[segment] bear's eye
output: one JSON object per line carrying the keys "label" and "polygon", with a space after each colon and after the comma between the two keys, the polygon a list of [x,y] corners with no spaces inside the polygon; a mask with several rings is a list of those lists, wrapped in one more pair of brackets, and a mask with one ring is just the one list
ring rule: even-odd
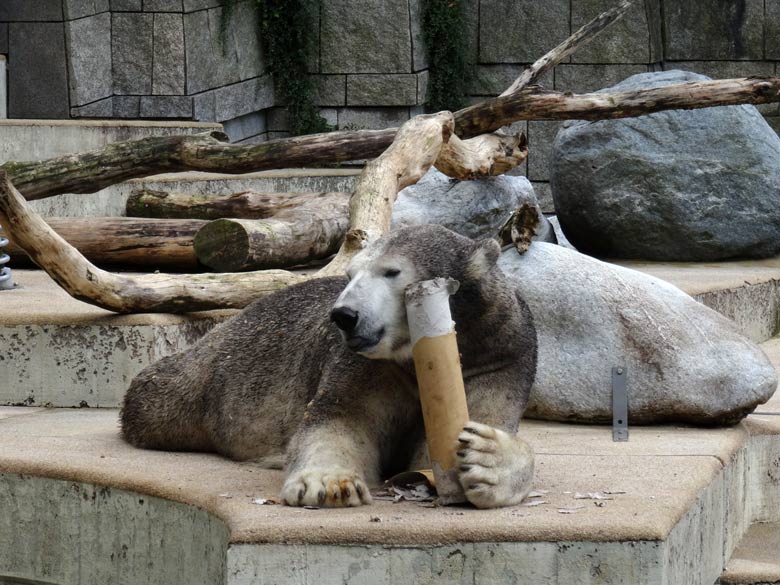
{"label": "bear's eye", "polygon": [[388,278],[392,278],[396,277],[400,274],[400,270],[398,269],[390,268],[392,269],[387,269],[384,273],[384,277]]}

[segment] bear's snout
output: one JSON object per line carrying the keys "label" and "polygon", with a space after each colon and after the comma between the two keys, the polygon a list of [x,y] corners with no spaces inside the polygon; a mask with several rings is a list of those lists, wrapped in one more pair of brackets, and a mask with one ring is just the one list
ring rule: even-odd
{"label": "bear's snout", "polygon": [[335,323],[338,328],[346,333],[350,333],[356,328],[359,318],[359,316],[357,312],[347,307],[336,307],[331,312],[330,316],[332,321]]}

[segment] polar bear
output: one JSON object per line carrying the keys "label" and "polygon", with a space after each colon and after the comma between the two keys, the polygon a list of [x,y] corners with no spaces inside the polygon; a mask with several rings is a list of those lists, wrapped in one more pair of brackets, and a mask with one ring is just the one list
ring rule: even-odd
{"label": "polar bear", "polygon": [[371,503],[369,488],[393,473],[425,465],[425,439],[404,303],[405,288],[412,283],[437,277],[450,277],[460,281],[460,290],[451,298],[471,420],[459,435],[459,477],[469,501],[477,507],[487,508],[518,504],[529,491],[533,472],[533,453],[515,434],[534,380],[537,356],[536,334],[531,313],[495,264],[501,249],[493,239],[476,242],[437,225],[400,228],[362,250],[348,266],[348,279],[341,277],[317,279],[292,286],[259,300],[208,333],[187,351],[164,358],[144,370],[131,382],[120,414],[123,438],[139,448],[212,451],[237,460],[250,460],[287,471],[281,496],[288,505],[353,506]]}

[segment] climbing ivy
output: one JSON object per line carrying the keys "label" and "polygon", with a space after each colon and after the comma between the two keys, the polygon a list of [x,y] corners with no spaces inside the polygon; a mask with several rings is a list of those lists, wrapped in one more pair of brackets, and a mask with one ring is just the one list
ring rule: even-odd
{"label": "climbing ivy", "polygon": [[426,104],[428,111],[457,110],[467,105],[467,85],[473,65],[469,62],[467,45],[465,41],[467,33],[467,24],[462,0],[423,0],[422,13],[422,30],[429,62],[429,75],[428,96]]}
{"label": "climbing ivy", "polygon": [[[315,30],[320,7],[320,0],[252,0],[257,7],[259,14],[260,31],[269,68],[274,77],[275,88],[283,100],[289,113],[290,132],[295,135],[323,132],[333,130],[321,116],[314,102],[315,86],[314,77],[308,73],[309,57],[317,52],[317,36],[311,33]],[[227,0],[223,10],[222,23],[223,38],[235,6],[240,0]]]}

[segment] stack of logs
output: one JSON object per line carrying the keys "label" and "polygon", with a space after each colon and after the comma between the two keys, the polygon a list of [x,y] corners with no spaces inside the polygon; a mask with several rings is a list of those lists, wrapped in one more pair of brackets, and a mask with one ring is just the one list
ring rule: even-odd
{"label": "stack of logs", "polygon": [[[543,90],[533,83],[623,15],[633,0],[621,0],[616,6],[593,20],[528,68],[502,95],[461,110],[415,117],[398,129],[332,133],[292,138],[254,145],[226,145],[226,137],[219,132],[190,136],[155,137],[110,145],[98,151],[37,162],[8,162],[0,166],[0,223],[17,246],[8,250],[17,262],[27,255],[74,297],[117,312],[159,311],[178,312],[244,306],[260,295],[308,278],[342,274],[349,259],[363,246],[389,230],[392,205],[399,190],[419,180],[432,165],[451,177],[464,180],[504,173],[518,164],[528,155],[524,136],[503,134],[499,129],[519,120],[607,119],[638,116],[661,110],[699,108],[726,105],[780,102],[780,79],[772,77],[696,82],[649,89],[580,95]],[[373,158],[364,167],[354,193],[258,193],[250,191],[219,197],[196,196],[140,190],[133,193],[127,204],[127,218],[41,219],[25,202],[63,193],[92,193],[129,179],[169,172],[192,171],[235,173],[309,166]],[[114,274],[90,263],[117,264],[171,271],[211,268],[221,274]],[[277,269],[304,264],[336,253],[335,258],[315,274],[305,274]],[[514,225],[507,233],[521,235],[526,231]]]}
{"label": "stack of logs", "polygon": [[[231,272],[303,265],[336,253],[347,230],[349,192],[301,193],[264,193],[249,191],[220,196],[173,193],[144,189],[132,191],[126,203],[126,217],[48,218],[47,222],[56,232],[73,245],[88,259],[96,264],[171,271],[197,271],[204,267],[219,272]],[[24,251],[12,242],[8,249],[16,267],[32,264]]]}

